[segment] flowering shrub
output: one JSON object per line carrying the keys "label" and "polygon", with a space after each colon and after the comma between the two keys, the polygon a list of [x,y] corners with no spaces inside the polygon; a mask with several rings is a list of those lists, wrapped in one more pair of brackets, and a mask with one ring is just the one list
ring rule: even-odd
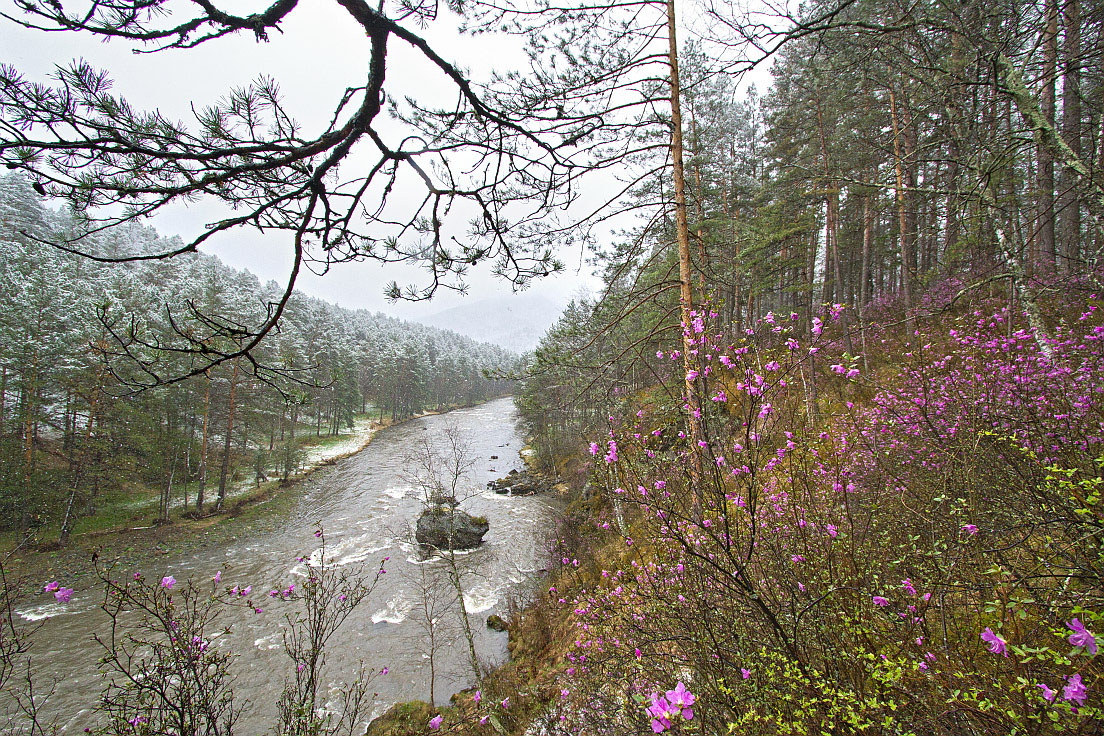
{"label": "flowering shrub", "polygon": [[[839,305],[804,329],[796,315],[769,315],[737,343],[727,343],[701,312],[686,329],[695,367],[685,378],[696,388],[703,439],[695,444],[684,422],[692,404],[686,396],[677,405],[644,404],[637,413],[611,422],[611,434],[592,448],[608,504],[625,524],[599,524],[598,532],[620,541],[596,584],[561,597],[575,621],[576,640],[567,665],[573,707],[562,709],[564,730],[678,729],[690,724],[668,696],[659,696],[658,683],[680,681],[694,692],[693,727],[705,733],[1091,733],[1099,722],[1101,666],[1095,657],[1104,604],[1104,531],[1100,492],[1104,429],[1104,328],[1091,310],[1045,339],[1009,326],[1007,310],[962,315],[935,338],[892,356],[897,368],[878,377],[838,343]],[[1047,339],[1052,360],[1039,347]]]}

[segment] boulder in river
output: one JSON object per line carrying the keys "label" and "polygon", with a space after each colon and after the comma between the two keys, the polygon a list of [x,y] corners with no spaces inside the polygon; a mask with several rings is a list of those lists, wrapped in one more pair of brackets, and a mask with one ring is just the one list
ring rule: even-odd
{"label": "boulder in river", "polygon": [[464,511],[446,506],[433,506],[422,513],[417,523],[416,538],[419,543],[434,547],[440,550],[462,550],[475,548],[481,544],[483,537],[489,530],[489,523],[484,517],[474,517]]}
{"label": "boulder in river", "polygon": [[518,496],[546,493],[554,489],[555,481],[540,474],[530,471],[523,471],[511,470],[507,476],[488,482],[487,487],[499,494],[508,494]]}

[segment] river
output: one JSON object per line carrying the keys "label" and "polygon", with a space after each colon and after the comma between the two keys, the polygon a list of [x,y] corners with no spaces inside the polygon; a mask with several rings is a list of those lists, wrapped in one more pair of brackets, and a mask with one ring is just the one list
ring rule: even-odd
{"label": "river", "polygon": [[[547,537],[557,510],[552,498],[499,496],[485,488],[487,482],[523,465],[519,453],[523,444],[511,398],[503,398],[472,408],[419,418],[379,432],[365,449],[311,475],[301,486],[302,498],[293,514],[276,525],[276,532],[239,540],[174,559],[170,556],[154,559],[139,571],[153,580],[168,575],[208,582],[220,570],[224,585],[252,585],[259,590],[294,582],[304,569],[295,559],[316,553],[319,543],[313,534],[319,522],[325,528],[329,560],[350,570],[374,571],[387,555],[386,572],[371,597],[354,612],[327,649],[326,680],[336,684],[353,677],[362,665],[367,672],[388,671],[374,679],[372,689],[378,693],[371,715],[377,715],[397,701],[428,698],[429,666],[415,607],[421,567],[447,564],[439,560],[426,560],[410,539],[423,503],[411,481],[410,450],[424,438],[440,449],[446,427],[456,426],[475,462],[464,480],[461,509],[487,518],[491,527],[481,547],[465,555],[465,597],[480,659],[491,665],[507,658],[507,635],[486,628],[486,619],[493,612],[505,616],[509,596],[530,591],[539,569],[547,565]],[[96,662],[101,651],[91,636],[106,625],[100,591],[79,588],[67,605],[46,604],[20,609],[22,617],[43,621],[34,644],[34,671],[40,687],[54,680],[57,687],[46,708],[47,716],[58,717],[63,733],[80,733],[97,719],[92,709],[103,686]],[[275,722],[275,703],[292,665],[282,650],[283,611],[278,603],[257,615],[235,615],[231,633],[218,642],[238,654],[233,664],[235,698],[248,701],[238,733],[267,733]],[[446,703],[450,695],[473,684],[466,643],[459,639],[436,653],[436,702]],[[456,616],[443,616],[446,626],[458,632]],[[448,599],[448,590],[441,588],[438,598]]]}

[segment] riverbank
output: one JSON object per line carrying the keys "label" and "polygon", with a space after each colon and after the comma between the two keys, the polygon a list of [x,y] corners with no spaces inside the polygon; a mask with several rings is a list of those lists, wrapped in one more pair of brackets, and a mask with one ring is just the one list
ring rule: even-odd
{"label": "riverbank", "polygon": [[[463,407],[451,407],[445,410],[423,412],[397,421],[372,419],[366,415],[357,417],[349,434],[321,438],[320,442],[310,438],[300,449],[304,457],[299,471],[285,479],[266,480],[258,484],[239,479],[229,487],[223,508],[216,511],[210,494],[205,513],[197,516],[193,511],[182,511],[180,503],[167,521],[158,522],[149,503],[131,501],[126,523],[74,533],[64,548],[42,543],[48,534],[17,544],[13,534],[0,539],[0,557],[5,569],[15,577],[34,581],[48,579],[80,580],[92,574],[91,557],[127,566],[154,557],[194,553],[242,536],[270,532],[299,502],[301,485],[318,471],[365,449],[380,431],[416,419]],[[117,518],[125,514],[114,508],[105,518]]]}
{"label": "riverbank", "polygon": [[[192,530],[184,540],[172,529],[137,531],[129,546],[101,550],[100,562],[118,560],[114,568],[122,579],[137,573],[152,582],[170,576],[183,585],[195,581],[202,588],[218,574],[226,589],[278,590],[299,582],[305,559],[315,560],[321,543],[314,535],[320,524],[325,530],[326,555],[336,574],[370,573],[385,560],[387,573],[374,583],[371,596],[353,611],[327,653],[327,681],[336,688],[362,672],[376,672],[372,687],[376,696],[367,718],[383,712],[396,702],[427,697],[431,681],[418,609],[422,594],[453,605],[445,569],[422,556],[408,533],[423,506],[413,448],[424,442],[435,452],[447,452],[449,430],[469,439],[469,456],[476,459],[465,486],[482,491],[466,496],[463,503],[472,514],[486,517],[492,527],[484,544],[462,557],[462,569],[468,571],[464,598],[480,663],[491,667],[508,658],[507,635],[486,624],[509,616],[518,601],[530,599],[543,570],[549,568],[548,536],[560,514],[553,497],[496,495],[484,489],[487,482],[522,465],[516,453],[523,443],[517,432],[516,413],[509,399],[420,419],[377,433],[365,450],[315,473],[295,491],[244,510],[237,517]],[[81,733],[96,718],[87,694],[97,692],[102,681],[93,635],[103,634],[102,593],[94,578],[50,577],[75,590],[70,600],[59,605],[41,592],[42,578],[27,578],[37,589],[16,611],[21,621],[35,622],[35,674],[38,681],[59,683],[48,710],[62,719],[61,733]],[[269,731],[289,663],[280,643],[290,602],[255,600],[262,613],[242,612],[239,605],[224,610],[229,630],[219,644],[234,655],[234,701],[243,703],[242,733]],[[435,651],[437,702],[474,685],[465,647],[450,646]],[[449,643],[463,642],[463,633],[449,620],[450,628],[437,631]]]}

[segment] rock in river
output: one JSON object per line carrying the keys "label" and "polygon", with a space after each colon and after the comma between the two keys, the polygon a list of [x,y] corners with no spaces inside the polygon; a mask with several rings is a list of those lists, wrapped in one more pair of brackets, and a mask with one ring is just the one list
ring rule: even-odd
{"label": "rock in river", "polygon": [[503,478],[491,481],[487,484],[488,488],[499,494],[508,494],[518,496],[540,494],[550,492],[554,487],[554,481],[536,472],[511,470],[509,474]]}
{"label": "rock in river", "polygon": [[489,522],[484,517],[474,517],[462,510],[450,508],[446,505],[432,507],[423,512],[417,523],[416,538],[419,543],[443,550],[456,550],[471,549],[478,546],[489,529]]}

